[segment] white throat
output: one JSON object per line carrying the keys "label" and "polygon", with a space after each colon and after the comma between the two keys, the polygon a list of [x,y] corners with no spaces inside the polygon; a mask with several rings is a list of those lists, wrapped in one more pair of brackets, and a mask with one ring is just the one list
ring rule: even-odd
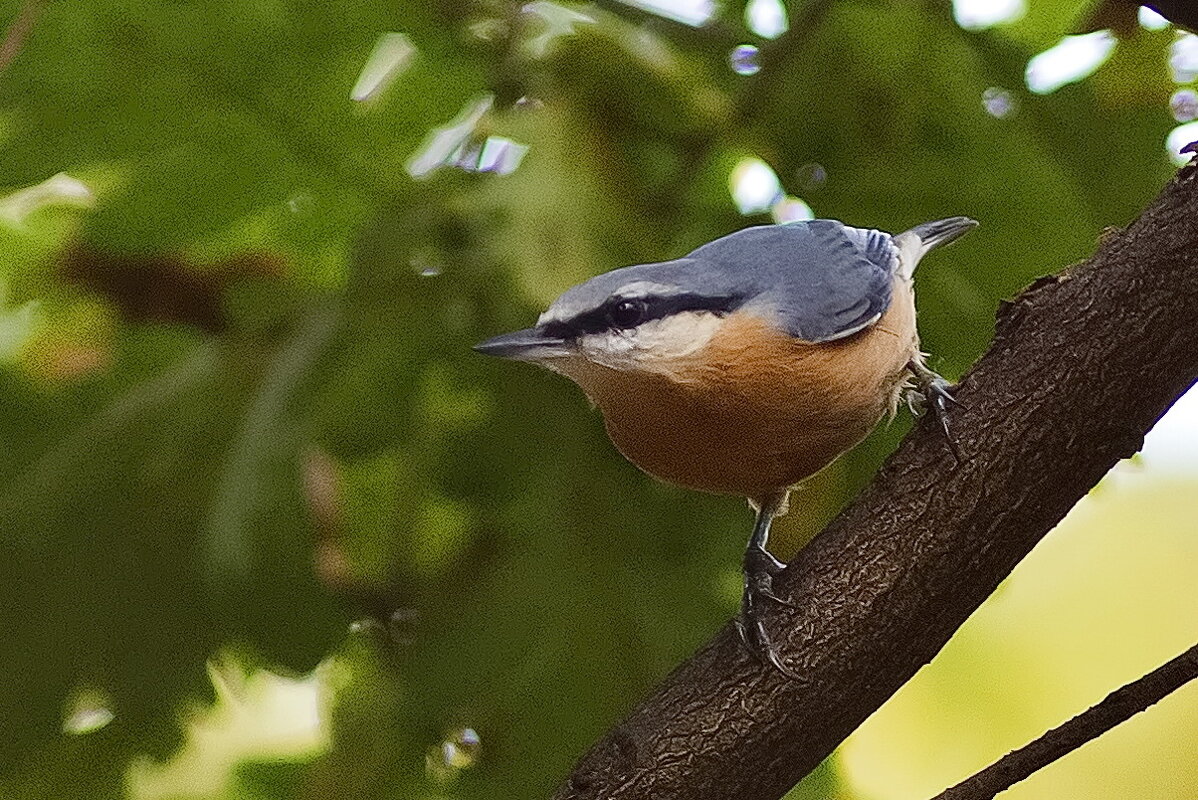
{"label": "white throat", "polygon": [[670,374],[690,356],[706,346],[723,323],[725,317],[709,311],[683,311],[659,319],[646,322],[632,329],[608,331],[580,336],[576,343],[576,355],[546,363],[545,366],[568,375],[572,372],[570,362],[576,359],[619,371],[639,371]]}

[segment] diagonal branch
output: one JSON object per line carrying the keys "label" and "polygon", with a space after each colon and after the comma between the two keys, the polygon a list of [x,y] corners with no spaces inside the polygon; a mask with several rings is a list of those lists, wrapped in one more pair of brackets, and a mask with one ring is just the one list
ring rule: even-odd
{"label": "diagonal branch", "polygon": [[936,796],[933,800],[991,800],[994,796],[1151,706],[1185,684],[1198,678],[1198,644],[1148,674],[1108,695],[1102,702],[1016,751],[1011,752],[987,768]]}
{"label": "diagonal branch", "polygon": [[0,72],[3,72],[16,57],[32,32],[38,16],[43,8],[44,0],[25,0],[17,15],[8,28],[0,44]]}
{"label": "diagonal branch", "polygon": [[934,655],[1025,555],[1114,464],[1139,449],[1145,433],[1198,375],[1198,166],[1185,166],[1151,206],[1124,231],[1105,236],[1096,255],[1086,263],[1038,282],[999,310],[994,344],[961,382],[953,425],[965,463],[958,465],[928,420],[917,427],[859,498],[795,558],[774,587],[798,606],[794,611],[779,608],[767,622],[786,664],[805,679],[793,682],[745,657],[729,625],[678,669],[585,755],[555,797],[559,799],[776,800],[802,778]]}

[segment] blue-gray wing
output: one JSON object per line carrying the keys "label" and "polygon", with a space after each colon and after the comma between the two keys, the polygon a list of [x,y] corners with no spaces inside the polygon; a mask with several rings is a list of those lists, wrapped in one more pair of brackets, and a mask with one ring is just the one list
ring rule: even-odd
{"label": "blue-gray wing", "polygon": [[792,336],[810,342],[829,341],[848,336],[876,322],[890,305],[894,275],[898,265],[898,253],[888,233],[848,227],[833,219],[804,222],[749,228],[729,235],[698,248],[687,257],[716,282],[725,284],[727,290],[747,299],[744,307],[775,314],[779,324]]}

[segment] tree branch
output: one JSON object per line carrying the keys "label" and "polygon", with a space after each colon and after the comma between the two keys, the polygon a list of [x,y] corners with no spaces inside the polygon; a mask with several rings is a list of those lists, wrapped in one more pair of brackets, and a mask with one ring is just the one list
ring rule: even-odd
{"label": "tree branch", "polygon": [[1143,677],[1111,693],[1102,702],[1018,750],[1011,752],[987,768],[936,796],[933,800],[991,800],[994,796],[1151,706],[1190,681],[1198,679],[1198,644]]}
{"label": "tree branch", "polygon": [[0,44],[0,72],[4,71],[15,58],[32,32],[37,18],[43,6],[44,0],[25,0],[16,17],[8,28]]}
{"label": "tree branch", "polygon": [[1124,231],[1106,235],[1092,260],[1037,282],[1013,302],[1001,304],[994,343],[959,385],[952,426],[964,460],[958,465],[928,419],[918,426],[856,501],[802,551],[775,583],[775,589],[798,605],[794,611],[778,608],[767,624],[786,663],[805,680],[791,681],[745,656],[730,625],[679,668],[585,755],[555,797],[559,800],[653,798],[657,800],[776,800],[799,781],[936,653],[1027,553],[1115,463],[1139,450],[1145,433],[1198,375],[1198,327],[1192,321],[1198,302],[1198,166],[1185,166],[1151,206]]}

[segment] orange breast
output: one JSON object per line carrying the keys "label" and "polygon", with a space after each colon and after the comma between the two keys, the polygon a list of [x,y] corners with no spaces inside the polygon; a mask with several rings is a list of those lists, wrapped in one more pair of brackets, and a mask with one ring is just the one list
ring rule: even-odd
{"label": "orange breast", "polygon": [[668,482],[699,490],[758,498],[809,477],[861,440],[894,405],[909,359],[918,356],[913,301],[908,287],[898,284],[891,307],[879,323],[850,337],[830,343],[810,344],[795,340],[755,315],[742,312],[730,315],[705,347],[662,372],[624,371],[591,364],[571,374],[602,412],[609,435],[621,453],[646,472]]}

